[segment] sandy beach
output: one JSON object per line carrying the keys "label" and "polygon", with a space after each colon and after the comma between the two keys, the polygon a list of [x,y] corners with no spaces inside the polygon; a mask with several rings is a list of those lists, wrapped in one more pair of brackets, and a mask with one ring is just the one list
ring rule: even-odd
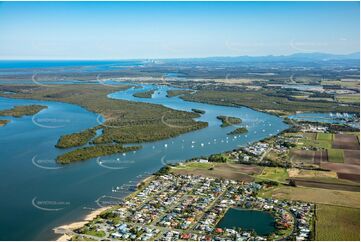
{"label": "sandy beach", "polygon": [[80,228],[90,221],[97,217],[100,214],[104,211],[112,207],[110,206],[106,206],[108,207],[103,207],[95,210],[88,214],[84,219],[84,220],[68,224],[57,227],[53,229],[56,234],[63,234],[56,240],[59,241],[65,241],[69,240],[72,236],[72,231],[76,229]]}

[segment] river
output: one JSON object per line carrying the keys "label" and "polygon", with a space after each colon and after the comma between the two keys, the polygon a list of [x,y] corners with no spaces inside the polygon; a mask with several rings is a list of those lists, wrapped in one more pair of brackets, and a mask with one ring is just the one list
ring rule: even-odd
{"label": "river", "polygon": [[[140,180],[161,168],[164,164],[177,162],[191,158],[231,150],[277,133],[287,128],[281,118],[244,107],[229,107],[183,101],[178,97],[167,98],[166,91],[171,87],[146,84],[138,88],[134,88],[110,94],[109,98],[160,104],[173,109],[189,111],[194,108],[206,111],[198,120],[209,122],[209,127],[161,141],[144,143],[141,150],[125,154],[118,154],[85,161],[65,166],[58,166],[53,161],[56,156],[65,151],[54,148],[59,136],[78,131],[97,125],[99,121],[99,115],[89,112],[82,108],[74,105],[56,102],[0,98],[0,109],[8,109],[15,105],[41,104],[49,107],[32,117],[10,118],[12,122],[0,129],[0,190],[1,194],[0,221],[0,240],[51,240],[57,237],[52,231],[54,227],[81,219],[85,214],[89,213],[89,208],[97,208],[102,205],[113,202],[130,192],[128,188],[133,186]],[[226,135],[236,127],[220,128],[221,121],[215,117],[219,115],[238,117],[242,119],[242,126],[246,126],[249,132],[245,134],[233,136]],[[132,96],[136,92],[146,91],[152,89],[157,90],[152,98],[138,98]]]}

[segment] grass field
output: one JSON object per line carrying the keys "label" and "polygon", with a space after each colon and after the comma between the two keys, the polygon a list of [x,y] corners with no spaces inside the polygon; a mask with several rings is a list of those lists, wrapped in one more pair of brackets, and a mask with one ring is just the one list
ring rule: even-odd
{"label": "grass field", "polygon": [[286,169],[285,168],[269,167],[265,167],[262,172],[262,173],[256,176],[257,179],[255,180],[270,180],[280,182],[285,182],[288,177],[288,173]]}
{"label": "grass field", "polygon": [[194,162],[186,162],[188,163],[183,163],[183,164],[176,167],[178,169],[190,169],[197,168],[208,169],[212,167],[214,167],[215,164],[214,164],[210,162],[206,163]]}
{"label": "grass field", "polygon": [[358,94],[350,94],[346,95],[337,95],[336,98],[337,101],[343,103],[360,103],[360,95]]}
{"label": "grass field", "polygon": [[322,178],[320,177],[337,178],[337,173],[333,171],[328,171],[310,170],[303,170],[295,168],[293,168],[287,170],[288,174],[289,177],[306,178],[310,178],[317,177]]}
{"label": "grass field", "polygon": [[329,241],[348,241],[352,240],[355,241],[359,241],[360,237],[360,222],[359,218],[360,214],[360,210],[357,208],[350,208],[337,206],[323,205],[316,205],[316,240]]}
{"label": "grass field", "polygon": [[322,80],[321,85],[339,85],[343,87],[354,88],[356,88],[360,86],[360,82],[358,81],[340,81],[337,80],[333,81],[323,81]]}
{"label": "grass field", "polygon": [[272,197],[278,199],[297,200],[316,203],[323,204],[344,206],[358,208],[360,207],[360,193],[358,192],[343,191],[326,189],[319,188],[301,187],[280,186],[265,190],[260,193],[260,196],[267,197]]}
{"label": "grass field", "polygon": [[181,165],[175,167],[171,167],[171,172],[176,174],[187,175],[197,175],[209,177],[229,179],[245,181],[249,182],[250,181],[254,181],[254,176],[260,174],[263,168],[257,166],[251,165],[234,164],[226,163],[218,163],[214,162],[208,163],[188,162]]}
{"label": "grass field", "polygon": [[344,151],[341,149],[328,149],[327,151],[328,155],[328,159],[330,162],[339,163],[344,163]]}
{"label": "grass field", "polygon": [[319,140],[332,141],[333,139],[333,134],[327,133],[317,133],[317,140]]}

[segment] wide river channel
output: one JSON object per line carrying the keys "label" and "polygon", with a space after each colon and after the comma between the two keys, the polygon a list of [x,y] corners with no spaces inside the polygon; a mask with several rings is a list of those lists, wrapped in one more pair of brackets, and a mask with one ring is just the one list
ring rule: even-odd
{"label": "wide river channel", "polygon": [[[173,163],[196,157],[227,151],[246,145],[282,131],[288,127],[281,118],[244,107],[233,107],[219,106],[185,101],[177,97],[166,98],[167,91],[172,87],[152,85],[141,85],[141,86],[110,94],[109,98],[158,104],[174,109],[188,111],[195,108],[206,111],[198,120],[208,122],[208,127],[203,129],[160,141],[140,144],[144,147],[138,151],[93,159],[65,166],[58,166],[53,161],[56,156],[65,152],[54,147],[58,139],[62,135],[77,132],[98,125],[102,118],[98,115],[77,106],[65,103],[18,99],[0,98],[0,110],[8,109],[16,105],[43,104],[49,107],[36,115],[19,118],[3,117],[12,121],[0,129],[0,191],[1,195],[0,218],[0,240],[51,240],[59,237],[52,232],[53,227],[79,220],[93,209],[116,202],[118,198],[124,197],[138,181],[159,169],[167,163]],[[242,119],[242,126],[247,127],[249,133],[233,136],[226,135],[235,127],[220,128],[221,122],[215,117],[219,115],[238,117]],[[152,98],[135,98],[132,94],[152,89],[156,90]]]}

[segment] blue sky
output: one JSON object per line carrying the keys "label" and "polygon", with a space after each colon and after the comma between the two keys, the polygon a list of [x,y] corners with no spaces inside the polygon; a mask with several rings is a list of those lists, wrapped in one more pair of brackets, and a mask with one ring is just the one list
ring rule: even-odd
{"label": "blue sky", "polygon": [[341,54],[359,51],[360,17],[358,2],[0,2],[0,59],[119,59],[193,57],[249,55],[279,55],[300,52],[323,52]]}

